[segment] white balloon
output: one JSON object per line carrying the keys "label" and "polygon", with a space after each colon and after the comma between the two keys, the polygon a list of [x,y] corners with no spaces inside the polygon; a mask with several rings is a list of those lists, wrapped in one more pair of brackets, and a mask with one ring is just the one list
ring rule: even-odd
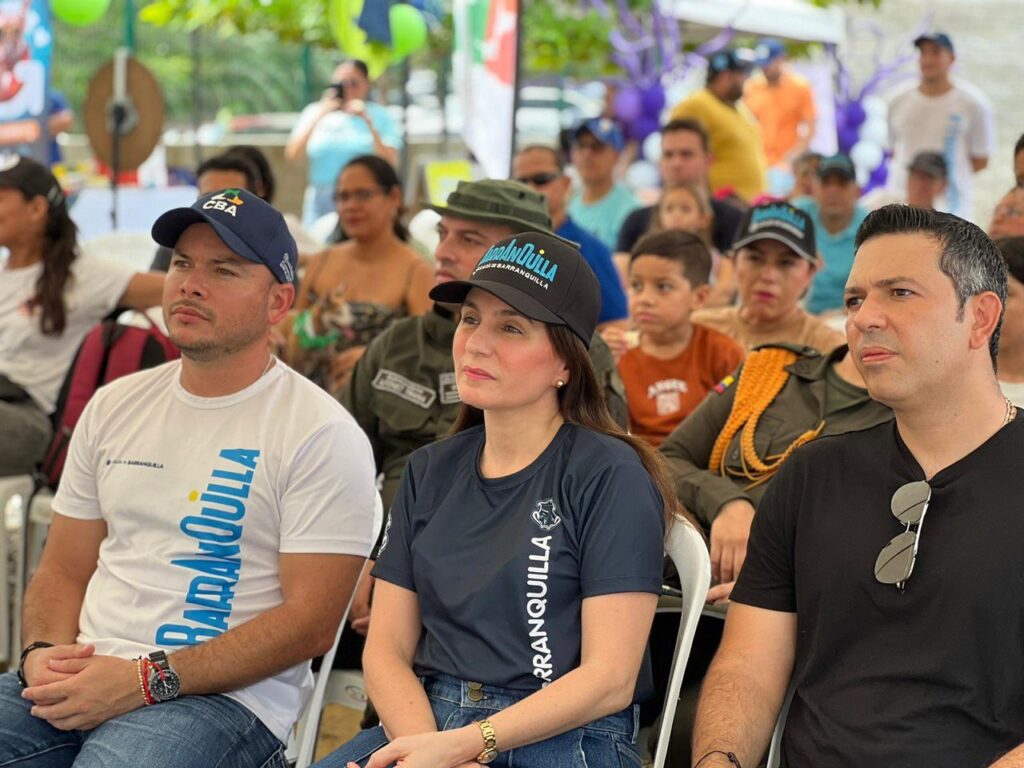
{"label": "white balloon", "polygon": [[642,147],[644,159],[653,163],[657,163],[660,160],[662,152],[661,147],[661,132],[652,132],[643,142]]}
{"label": "white balloon", "polygon": [[866,186],[870,180],[870,172],[866,169],[858,166],[856,169],[856,181],[858,186],[862,188]]}
{"label": "white balloon", "polygon": [[886,119],[873,116],[870,116],[861,128],[859,138],[884,147],[888,142],[888,129]]}
{"label": "white balloon", "polygon": [[649,189],[658,187],[660,183],[660,175],[657,166],[653,163],[645,160],[637,161],[630,165],[625,174],[625,181],[628,186],[635,190]]}
{"label": "white balloon", "polygon": [[423,209],[412,217],[408,225],[410,236],[422,247],[423,251],[432,257],[440,240],[436,227],[442,217],[432,209]]}
{"label": "white balloon", "polygon": [[882,161],[884,156],[884,152],[881,146],[873,142],[862,139],[851,148],[850,157],[857,169],[864,169],[869,172],[875,169]]}
{"label": "white balloon", "polygon": [[872,95],[864,98],[861,104],[868,118],[878,116],[884,119],[888,111],[888,106],[884,99],[876,95]]}

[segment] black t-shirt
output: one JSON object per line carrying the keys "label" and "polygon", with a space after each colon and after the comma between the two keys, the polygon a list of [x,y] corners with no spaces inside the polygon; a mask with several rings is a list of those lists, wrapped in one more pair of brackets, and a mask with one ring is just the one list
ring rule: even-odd
{"label": "black t-shirt", "polygon": [[[713,246],[719,251],[724,253],[731,249],[737,229],[742,218],[742,212],[734,206],[725,202],[711,199],[713,218],[711,238]],[[634,209],[624,221],[619,233],[615,250],[617,252],[629,252],[640,238],[648,231],[655,206]]]}
{"label": "black t-shirt", "polygon": [[[496,686],[533,691],[580,665],[582,599],[593,596],[625,592],[661,593],[664,532],[661,497],[635,451],[623,441],[565,424],[535,462],[513,475],[493,480],[481,477],[478,467],[484,440],[483,427],[476,427],[413,452],[389,516],[384,541],[373,575],[417,593],[423,629],[413,667],[418,675],[444,674]],[[650,695],[653,686],[646,656],[635,693],[637,702]]]}
{"label": "black t-shirt", "polygon": [[1019,419],[999,431],[975,451],[931,478],[932,498],[922,526],[917,561],[903,593],[874,579],[874,563],[881,549],[904,528],[890,512],[891,496],[902,485],[925,475],[900,438],[894,421],[859,432],[820,438],[795,452],[772,482],[754,520],[747,556],[732,601],[798,615],[794,697],[783,741],[784,763],[792,768],[854,766],[957,768],[984,766],[1024,741],[1024,520],[1020,491],[1024,468],[1024,419]]}

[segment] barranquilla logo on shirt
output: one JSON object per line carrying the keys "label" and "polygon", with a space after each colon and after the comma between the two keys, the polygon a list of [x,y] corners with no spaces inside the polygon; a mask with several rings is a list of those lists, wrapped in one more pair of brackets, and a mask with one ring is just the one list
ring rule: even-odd
{"label": "barranquilla logo on shirt", "polygon": [[195,573],[184,596],[181,623],[167,622],[158,627],[154,638],[157,645],[166,647],[194,645],[217,636],[228,630],[242,564],[240,541],[244,531],[244,523],[250,492],[258,466],[260,449],[222,449],[204,492],[192,491],[187,498],[190,503],[201,502],[198,514],[193,507],[186,508],[187,513],[179,523],[180,530],[195,542],[197,550],[189,557],[171,559],[171,564]]}

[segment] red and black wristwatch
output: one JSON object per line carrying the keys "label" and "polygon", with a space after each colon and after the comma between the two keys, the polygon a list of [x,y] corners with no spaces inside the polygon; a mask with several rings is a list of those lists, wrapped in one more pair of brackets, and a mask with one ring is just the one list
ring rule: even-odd
{"label": "red and black wristwatch", "polygon": [[170,665],[165,651],[160,650],[149,654],[144,667],[145,688],[144,693],[148,695],[154,703],[166,702],[177,698],[180,693],[180,678]]}

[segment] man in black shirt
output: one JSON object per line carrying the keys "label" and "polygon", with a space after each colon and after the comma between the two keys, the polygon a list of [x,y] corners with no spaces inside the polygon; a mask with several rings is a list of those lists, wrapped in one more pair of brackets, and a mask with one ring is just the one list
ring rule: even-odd
{"label": "man in black shirt", "polygon": [[[691,183],[708,187],[708,171],[712,160],[708,147],[707,133],[698,121],[690,119],[677,119],[669,122],[661,131],[662,154],[659,160],[659,168],[664,187]],[[712,231],[712,245],[723,254],[730,250],[743,212],[726,202],[711,198],[713,216]],[[655,206],[649,206],[632,212],[623,223],[615,249],[616,253],[628,255],[637,241],[648,231]]]}
{"label": "man in black shirt", "polygon": [[1018,478],[1024,477],[1024,422],[1000,392],[994,371],[1007,279],[997,248],[976,226],[950,215],[891,204],[871,214],[860,228],[854,265],[846,287],[847,333],[852,354],[872,397],[892,408],[896,420],[857,432],[821,438],[798,450],[779,472],[758,509],[720,649],[705,680],[694,739],[694,766],[754,766],[762,755],[790,680],[795,690],[783,737],[782,762],[790,768],[845,766],[963,767],[1024,765],[1024,569],[1019,551],[1024,532]]}

